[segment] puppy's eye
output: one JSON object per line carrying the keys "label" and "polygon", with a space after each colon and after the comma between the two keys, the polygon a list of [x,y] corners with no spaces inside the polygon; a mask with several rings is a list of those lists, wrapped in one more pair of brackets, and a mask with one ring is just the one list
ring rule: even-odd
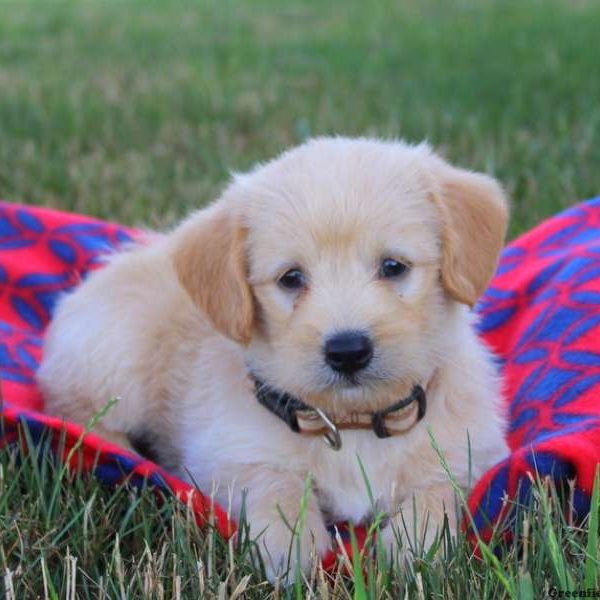
{"label": "puppy's eye", "polygon": [[391,279],[392,278],[397,278],[405,274],[409,270],[409,266],[403,263],[393,259],[387,258],[382,261],[380,268],[380,277]]}
{"label": "puppy's eye", "polygon": [[282,288],[289,290],[298,290],[303,288],[306,284],[306,279],[304,275],[300,269],[295,268],[289,270],[285,273],[279,278],[278,283]]}

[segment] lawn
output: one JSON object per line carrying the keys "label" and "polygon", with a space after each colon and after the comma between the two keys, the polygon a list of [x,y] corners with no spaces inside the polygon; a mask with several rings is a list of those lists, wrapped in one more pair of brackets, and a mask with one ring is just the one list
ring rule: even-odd
{"label": "lawn", "polygon": [[[428,140],[454,162],[498,176],[514,203],[511,237],[565,206],[600,193],[600,72],[598,58],[600,3],[590,0],[477,0],[333,1],[171,2],[154,0],[20,1],[0,2],[0,198],[73,210],[133,225],[169,226],[188,211],[214,199],[232,171],[243,170],[312,135],[339,133]],[[214,535],[198,529],[181,506],[147,492],[105,489],[92,480],[68,476],[43,459],[17,462],[13,452],[0,449],[0,569],[8,598],[61,597],[228,597],[237,593],[258,598],[273,595],[355,597],[544,597],[550,586],[584,588],[598,567],[585,553],[596,527],[570,525],[537,496],[538,514],[524,511],[528,543],[505,552],[498,562],[473,560],[464,539],[444,540],[447,550],[437,560],[425,555],[408,569],[374,568],[362,590],[360,570],[329,582],[317,570],[309,584],[286,591],[267,584],[244,536],[238,544],[224,544]]]}

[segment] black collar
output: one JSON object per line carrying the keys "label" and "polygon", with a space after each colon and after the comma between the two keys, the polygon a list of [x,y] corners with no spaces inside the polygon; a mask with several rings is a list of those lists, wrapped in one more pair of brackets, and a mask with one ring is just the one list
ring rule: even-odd
{"label": "black collar", "polygon": [[[321,414],[320,412],[302,401],[286,393],[274,389],[253,376],[256,397],[259,403],[272,413],[284,421],[293,432],[302,433],[298,420],[298,413],[302,411],[311,411]],[[424,389],[418,384],[412,388],[411,393],[406,397],[393,404],[385,409],[369,413],[370,427],[378,438],[386,438],[394,435],[386,428],[386,417],[409,406],[415,401],[418,407],[416,420],[414,424],[418,423],[424,416],[426,412],[426,395]]]}

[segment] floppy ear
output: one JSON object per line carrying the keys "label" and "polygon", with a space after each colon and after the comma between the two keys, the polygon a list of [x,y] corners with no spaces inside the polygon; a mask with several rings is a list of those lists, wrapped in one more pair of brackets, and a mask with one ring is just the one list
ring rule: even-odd
{"label": "floppy ear", "polygon": [[254,300],[247,278],[247,266],[244,246],[246,231],[237,218],[226,207],[216,206],[201,211],[194,215],[174,232],[174,244],[172,258],[175,269],[181,284],[208,319],[215,329],[236,342],[247,345],[251,338],[254,322]]}
{"label": "floppy ear", "polygon": [[472,307],[485,290],[494,274],[504,242],[508,220],[508,204],[504,193],[499,184],[492,177],[455,168],[444,163],[440,173],[441,179],[435,198],[440,210],[442,219],[442,259],[441,272],[442,282],[447,292],[456,300]]}

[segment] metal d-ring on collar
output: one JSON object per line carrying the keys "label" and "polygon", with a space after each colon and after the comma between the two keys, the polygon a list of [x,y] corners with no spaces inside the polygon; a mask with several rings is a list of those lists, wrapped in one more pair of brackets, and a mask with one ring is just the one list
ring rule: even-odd
{"label": "metal d-ring on collar", "polygon": [[341,437],[339,430],[336,425],[332,422],[326,413],[322,410],[318,408],[312,409],[316,412],[325,424],[327,428],[327,430],[323,436],[326,442],[332,449],[336,450],[340,450],[342,446],[342,442]]}

